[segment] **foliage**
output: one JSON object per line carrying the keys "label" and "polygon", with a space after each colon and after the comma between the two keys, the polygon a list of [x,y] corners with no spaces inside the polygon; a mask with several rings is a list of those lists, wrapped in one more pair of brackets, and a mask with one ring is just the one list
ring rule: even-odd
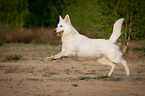
{"label": "foliage", "polygon": [[78,87],[78,84],[72,83],[74,84],[70,84],[73,85],[71,86]]}
{"label": "foliage", "polygon": [[[145,29],[144,22],[145,18],[143,10],[145,9],[144,7],[145,1],[141,0],[135,1],[137,0],[132,0],[132,9],[131,8],[131,1],[129,0],[108,0],[106,3],[106,0],[78,0],[80,1],[74,0],[72,1],[64,0],[65,7],[63,11],[63,15],[64,14],[68,13],[73,19],[72,24],[73,24],[78,27],[84,28],[88,28],[94,32],[94,30],[97,31],[97,36],[95,37],[104,37],[104,36],[108,39],[112,32],[112,29],[114,22],[120,18],[125,18],[123,26],[123,32],[127,32],[128,36],[130,34],[131,35],[131,39],[145,39],[144,30]],[[131,22],[131,32],[129,33],[130,23]],[[131,10],[134,12],[131,14]],[[132,21],[131,19],[131,15],[132,15]],[[126,25],[126,21],[127,23],[127,28]]]}
{"label": "foliage", "polygon": [[59,9],[57,9],[58,5],[60,8],[60,4],[58,4],[62,2],[57,2],[60,0],[28,0],[29,5],[28,8],[30,12],[30,14],[25,18],[25,22],[28,24],[24,26],[27,27],[32,27],[37,26],[37,27],[41,26],[45,26],[54,25],[56,24],[56,19],[59,13]]}
{"label": "foliage", "polygon": [[5,60],[8,61],[19,60],[23,57],[21,55],[13,54],[14,55],[10,55],[6,56]]}
{"label": "foliage", "polygon": [[85,29],[89,30],[93,33],[96,33],[96,37],[99,38],[106,37],[108,39],[112,32],[113,23],[120,18],[125,18],[123,25],[123,32],[124,32],[128,33],[125,35],[131,35],[131,39],[145,39],[145,34],[144,36],[145,30],[145,23],[144,25],[145,19],[144,13],[145,5],[144,7],[145,1],[145,0],[93,0],[5,0],[0,0],[0,29],[4,28],[4,26],[8,27],[9,28],[17,28],[21,27],[28,28],[40,27],[45,26],[45,27],[50,26],[55,26],[58,22],[58,15],[62,15],[63,17],[67,14],[69,14],[72,19],[71,20],[73,25],[77,28]]}
{"label": "foliage", "polygon": [[6,0],[0,0],[0,11],[1,17],[0,21],[2,25],[6,25],[10,27],[11,28],[16,28],[21,26],[26,27],[28,28],[38,26],[36,27],[42,26],[55,25],[57,22],[58,21],[54,18],[57,18],[58,14],[60,14],[61,10],[60,5],[62,1],[60,0],[10,0],[4,1]]}
{"label": "foliage", "polygon": [[27,7],[28,7],[28,5],[27,0],[10,0],[4,1],[6,0],[0,0],[1,4],[0,2],[0,15],[1,13],[0,17],[1,15],[0,19],[0,23],[3,25],[6,25],[10,27],[11,28],[17,28],[17,27],[25,25],[25,23],[24,18],[28,16],[29,13],[30,15],[30,13]]}

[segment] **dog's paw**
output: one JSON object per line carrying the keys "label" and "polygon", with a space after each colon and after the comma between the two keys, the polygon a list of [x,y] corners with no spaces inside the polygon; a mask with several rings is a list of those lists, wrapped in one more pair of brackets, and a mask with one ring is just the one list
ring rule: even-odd
{"label": "dog's paw", "polygon": [[52,57],[47,57],[46,60],[50,61],[54,60],[54,56],[50,56]]}

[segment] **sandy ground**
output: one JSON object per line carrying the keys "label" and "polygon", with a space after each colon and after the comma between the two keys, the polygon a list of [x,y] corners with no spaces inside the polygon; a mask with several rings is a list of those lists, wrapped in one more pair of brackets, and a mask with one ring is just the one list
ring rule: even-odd
{"label": "sandy ground", "polygon": [[[111,67],[106,65],[102,65],[98,63],[95,59],[87,59],[71,57],[72,58],[65,58],[49,62],[45,60],[46,57],[59,52],[61,47],[62,46],[54,46],[42,44],[38,45],[32,44],[3,44],[3,46],[0,46],[0,96],[145,96],[145,55],[140,55],[142,52],[135,54],[131,54],[137,56],[133,59],[131,55],[130,58],[125,58],[132,73],[132,76],[128,77],[126,76],[124,68],[122,65],[118,65],[110,78],[106,77]],[[19,60],[8,59],[11,55],[19,55],[23,57]]]}

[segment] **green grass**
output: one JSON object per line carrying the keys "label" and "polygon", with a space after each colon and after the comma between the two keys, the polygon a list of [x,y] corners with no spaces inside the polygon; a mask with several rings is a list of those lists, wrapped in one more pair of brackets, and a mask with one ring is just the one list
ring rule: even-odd
{"label": "green grass", "polygon": [[52,75],[56,75],[60,73],[54,72],[46,72],[41,76],[46,77],[50,77]]}
{"label": "green grass", "polygon": [[37,95],[34,96],[50,96],[52,95],[48,95],[37,94]]}
{"label": "green grass", "polygon": [[0,70],[3,70],[5,66],[0,66]]}
{"label": "green grass", "polygon": [[26,78],[26,80],[35,81],[44,81],[42,79],[38,79],[32,78]]}
{"label": "green grass", "polygon": [[133,51],[138,51],[145,52],[145,47],[137,48],[139,47],[135,47],[134,46]]}
{"label": "green grass", "polygon": [[84,75],[93,75],[97,73],[95,73],[81,73]]}
{"label": "green grass", "polygon": [[59,73],[53,72],[48,72],[49,75],[57,75]]}
{"label": "green grass", "polygon": [[119,81],[121,79],[119,78],[112,77],[104,76],[92,77],[84,77],[82,76],[77,78],[79,78],[79,80],[85,80],[94,79],[107,81]]}
{"label": "green grass", "polygon": [[64,69],[64,72],[69,75],[70,71],[70,69]]}
{"label": "green grass", "polygon": [[44,74],[41,76],[46,77],[50,77],[50,75],[48,74]]}
{"label": "green grass", "polygon": [[71,83],[71,86],[76,87],[78,87],[78,84],[73,83],[72,85]]}
{"label": "green grass", "polygon": [[106,81],[110,81],[119,82],[119,81],[126,82],[133,82],[143,80],[145,78],[139,78],[129,77],[127,78],[115,77],[102,76],[94,77],[85,77],[81,76],[77,78],[79,78],[79,80],[87,80],[94,79]]}
{"label": "green grass", "polygon": [[32,69],[31,71],[28,71],[28,73],[33,73]]}
{"label": "green grass", "polygon": [[0,81],[12,81],[12,79],[0,79]]}
{"label": "green grass", "polygon": [[14,67],[6,69],[5,70],[6,75],[8,73],[15,73],[19,70],[18,69],[17,67],[12,68]]}
{"label": "green grass", "polygon": [[80,74],[85,75],[96,75],[97,73],[92,72],[88,73],[84,73],[80,71],[74,71],[77,72]]}
{"label": "green grass", "polygon": [[15,54],[11,55],[7,55],[4,60],[7,61],[16,61],[21,59],[23,57],[20,55]]}
{"label": "green grass", "polygon": [[50,68],[44,68],[44,69],[37,71],[41,73],[43,77],[50,77],[51,76],[60,74],[60,73],[52,71],[51,70]]}

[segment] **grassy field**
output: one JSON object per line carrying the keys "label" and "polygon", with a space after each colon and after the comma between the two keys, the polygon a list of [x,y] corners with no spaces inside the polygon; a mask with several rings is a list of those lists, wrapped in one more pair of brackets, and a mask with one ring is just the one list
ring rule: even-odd
{"label": "grassy field", "polygon": [[0,96],[144,96],[145,92],[145,54],[142,45],[141,48],[135,47],[133,51],[129,51],[124,57],[127,61],[132,74],[132,76],[128,77],[126,76],[124,67],[122,65],[118,65],[114,71],[112,77],[106,77],[111,67],[106,65],[102,65],[98,63],[96,59],[88,59],[72,57],[51,61],[46,61],[46,57],[53,55],[61,51],[61,45],[35,44],[27,44],[19,43],[21,44],[16,43],[14,44],[10,43],[8,44],[3,44],[0,48]]}

